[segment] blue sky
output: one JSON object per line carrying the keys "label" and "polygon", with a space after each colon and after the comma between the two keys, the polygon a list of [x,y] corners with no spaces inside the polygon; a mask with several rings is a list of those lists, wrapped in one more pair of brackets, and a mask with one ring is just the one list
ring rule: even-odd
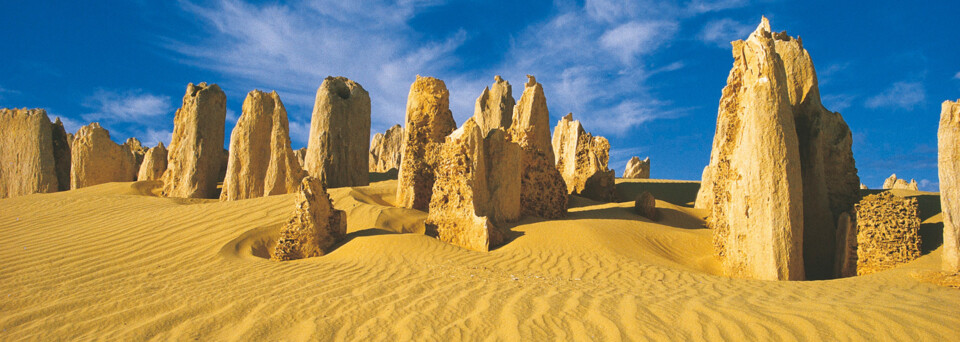
{"label": "blue sky", "polygon": [[371,93],[374,133],[402,121],[409,86],[417,74],[441,77],[451,91],[451,108],[459,124],[472,114],[475,99],[498,73],[513,84],[515,98],[521,94],[526,74],[533,74],[544,86],[553,123],[570,111],[590,132],[608,137],[612,146],[611,166],[620,173],[630,156],[652,157],[652,177],[697,180],[709,158],[720,94],[732,63],[729,41],[746,37],[766,14],[775,30],[801,36],[817,68],[824,105],[842,113],[854,134],[854,154],[862,181],[874,189],[891,173],[920,182],[923,189],[937,190],[936,134],[941,101],[960,98],[960,30],[952,13],[960,13],[960,1],[930,1],[919,7],[903,1],[875,1],[864,7],[860,2],[701,0],[668,3],[605,0],[591,1],[321,1],[257,2],[220,0],[212,1],[107,1],[91,2],[3,1],[0,5],[0,45],[7,48],[0,58],[0,107],[40,107],[64,119],[70,132],[91,121],[99,121],[118,142],[134,135],[151,146],[158,141],[169,142],[174,117],[188,82],[217,82],[228,95],[228,138],[248,90],[277,90],[288,111],[294,148],[305,146],[315,91],[326,75],[343,75],[360,83]]}

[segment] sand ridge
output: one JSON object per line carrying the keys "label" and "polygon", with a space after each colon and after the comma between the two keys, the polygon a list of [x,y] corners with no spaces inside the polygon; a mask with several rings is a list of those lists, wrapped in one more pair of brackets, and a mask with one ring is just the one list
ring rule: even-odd
{"label": "sand ridge", "polygon": [[[600,203],[572,196],[569,216],[560,220],[525,219],[510,226],[512,241],[488,253],[468,251],[420,234],[425,212],[393,207],[396,180],[387,180],[364,187],[330,189],[336,208],[348,212],[348,238],[324,257],[277,263],[263,258],[275,233],[292,212],[293,194],[226,202],[155,197],[159,182],[109,183],[67,192],[29,195],[0,201],[0,340],[108,339],[119,340],[165,339],[243,340],[515,340],[519,339],[688,340],[948,340],[960,334],[960,290],[920,282],[911,275],[939,269],[939,248],[901,267],[867,276],[826,281],[778,282],[723,278],[712,253],[711,232],[703,227],[704,212],[686,207],[697,195],[690,182],[618,179],[618,203]],[[643,188],[654,193],[664,218],[654,223],[633,213],[627,197]],[[941,215],[922,212],[925,225],[936,227]],[[906,191],[911,195],[935,198],[934,194]]]}

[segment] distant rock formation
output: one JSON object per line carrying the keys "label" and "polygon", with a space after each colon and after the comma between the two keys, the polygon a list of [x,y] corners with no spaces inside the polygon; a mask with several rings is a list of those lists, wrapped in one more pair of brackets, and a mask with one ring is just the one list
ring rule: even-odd
{"label": "distant rock formation", "polygon": [[167,167],[167,156],[168,152],[162,142],[158,142],[157,146],[149,149],[145,154],[139,169],[137,179],[138,181],[155,180],[161,180],[164,172]]}
{"label": "distant rock formation", "polygon": [[866,196],[856,205],[857,241],[857,275],[864,275],[882,271],[913,260],[920,256],[920,238],[919,233],[920,223],[917,199],[900,197],[888,192],[883,192],[878,194]]}
{"label": "distant rock formation", "polygon": [[882,188],[885,189],[894,189],[909,190],[918,191],[918,183],[912,178],[909,183],[904,179],[898,179],[895,173],[894,173],[884,181]]}
{"label": "distant rock formation", "polygon": [[656,200],[654,196],[648,192],[644,190],[636,199],[634,205],[634,209],[637,214],[653,221],[658,221],[660,218],[660,214],[656,207]]}
{"label": "distant rock formation", "polygon": [[134,161],[134,166],[135,170],[139,170],[145,155],[147,151],[147,148],[144,148],[139,140],[133,137],[127,139],[123,145],[124,149],[133,157]]}
{"label": "distant rock formation", "polygon": [[399,169],[402,157],[402,146],[404,135],[403,127],[399,125],[395,125],[383,133],[378,133],[374,135],[371,145],[369,156],[369,171],[374,172],[386,172],[392,169]]}
{"label": "distant rock formation", "polygon": [[859,180],[852,153],[852,135],[839,113],[830,112],[822,106],[812,61],[799,38],[771,31],[768,20],[764,19],[746,41],[733,42],[734,64],[722,95],[710,164],[704,171],[696,206],[711,211],[708,223],[715,231],[715,241],[726,274],[737,277],[764,279],[825,279],[835,276],[837,216],[850,210],[859,197]]}
{"label": "distant rock formation", "polygon": [[511,126],[513,113],[516,102],[512,95],[512,88],[510,84],[497,75],[493,84],[489,87],[484,89],[480,96],[476,99],[474,118],[477,124],[485,134],[491,130],[499,128],[505,130]]}
{"label": "distant rock formation", "polygon": [[70,189],[71,152],[72,136],[66,132],[60,118],[58,116],[55,122],[51,124],[51,137],[53,149],[53,153],[56,169],[55,173],[58,185],[57,191],[65,191]]}
{"label": "distant rock formation", "polygon": [[598,201],[613,201],[615,196],[615,171],[608,168],[610,144],[605,137],[595,137],[585,131],[581,123],[577,120],[573,120],[571,113],[559,120],[553,134],[552,146],[556,157],[556,166],[565,182],[568,193],[578,195]]}
{"label": "distant rock formation", "polygon": [[943,101],[938,133],[938,157],[940,192],[943,221],[943,251],[942,255],[944,272],[953,273],[960,272],[960,99],[955,102],[949,101]]}
{"label": "distant rock formation", "polygon": [[295,200],[295,210],[293,215],[282,228],[278,242],[271,259],[278,261],[292,260],[320,256],[330,252],[331,247],[346,236],[346,216],[344,211],[335,209],[329,196],[321,181],[317,178],[310,176],[302,178]]}
{"label": "distant rock formation", "polygon": [[865,184],[861,183],[860,185],[860,189],[862,190],[866,190],[869,189]]}
{"label": "distant rock formation", "polygon": [[508,132],[513,142],[518,143],[521,149],[521,166],[522,170],[521,187],[521,214],[551,219],[565,216],[567,209],[567,186],[556,167],[549,126],[549,114],[543,89],[533,76],[529,76],[523,94],[514,109],[512,124]]}
{"label": "distant rock formation", "polygon": [[71,188],[76,189],[111,182],[127,182],[134,181],[137,173],[134,157],[127,148],[112,141],[108,131],[95,122],[79,129],[75,138],[71,155]]}
{"label": "distant rock formation", "polygon": [[471,118],[466,121],[463,126],[449,135],[442,146],[440,163],[437,167],[436,176],[426,224],[435,225],[439,240],[475,251],[488,251],[490,247],[503,243],[505,233],[498,228],[497,224],[514,221],[520,219],[520,150],[518,144],[510,142],[504,130],[494,128],[484,137],[484,132]]}
{"label": "distant rock formation", "polygon": [[0,159],[0,198],[6,198],[27,195],[35,193],[46,193],[58,191],[58,169],[55,157],[54,143],[52,139],[52,125],[44,109],[0,109]]}
{"label": "distant rock formation", "polygon": [[293,151],[296,157],[301,168],[305,170],[305,158],[307,150],[306,146],[301,148]]}
{"label": "distant rock formation", "polygon": [[289,126],[286,111],[277,92],[266,93],[259,90],[249,92],[243,104],[242,113],[231,136],[227,168],[220,196],[221,201],[246,199],[272,195],[291,193],[297,190],[305,174],[290,145]]}
{"label": "distant rock formation", "polygon": [[167,169],[163,176],[164,187],[163,194],[168,197],[213,198],[217,197],[217,185],[224,158],[223,149],[226,109],[226,98],[224,92],[215,84],[208,85],[204,82],[197,85],[190,83],[187,87],[182,104],[175,116],[174,129],[169,147]]}
{"label": "distant rock formation", "polygon": [[371,107],[369,94],[361,85],[344,77],[327,77],[318,89],[312,116],[311,127],[304,167],[309,174],[320,179],[329,188],[352,186],[364,186],[369,184],[369,147],[370,141]]}
{"label": "distant rock formation", "polygon": [[622,178],[633,179],[650,179],[650,159],[651,158],[647,157],[641,161],[638,156],[635,156],[630,159],[626,165]]}
{"label": "distant rock formation", "polygon": [[410,90],[407,102],[402,155],[398,178],[398,184],[396,200],[399,207],[428,210],[435,180],[435,171],[440,161],[440,149],[446,136],[457,128],[449,107],[449,93],[443,81],[432,77],[422,77],[418,75]]}

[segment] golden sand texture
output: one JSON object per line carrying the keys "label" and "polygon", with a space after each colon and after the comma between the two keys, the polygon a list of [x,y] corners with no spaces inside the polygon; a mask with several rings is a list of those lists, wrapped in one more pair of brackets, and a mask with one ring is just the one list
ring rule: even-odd
{"label": "golden sand texture", "polygon": [[[525,219],[509,227],[514,239],[488,253],[471,252],[420,234],[395,234],[422,229],[424,212],[392,207],[397,181],[389,180],[363,187],[330,189],[334,205],[348,215],[348,234],[344,243],[325,256],[281,263],[263,258],[291,213],[294,193],[237,201],[154,197],[159,182],[109,183],[67,192],[29,195],[0,201],[0,340],[414,340],[704,340],[954,340],[960,333],[960,290],[917,281],[913,273],[940,270],[939,249],[905,265],[871,275],[826,281],[784,282],[735,279],[719,276],[720,268],[713,255],[710,230],[702,228],[704,212],[668,203],[693,200],[697,189],[686,182],[619,180],[618,192],[633,189],[652,192],[663,218],[655,224],[632,213],[632,202],[602,204],[572,196],[568,217],[562,220]],[[924,224],[937,224],[940,216],[926,217]]]}

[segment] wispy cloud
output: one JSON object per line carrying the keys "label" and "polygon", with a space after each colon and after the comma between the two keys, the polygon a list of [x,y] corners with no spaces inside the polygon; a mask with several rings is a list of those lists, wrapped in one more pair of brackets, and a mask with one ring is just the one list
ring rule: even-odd
{"label": "wispy cloud", "polygon": [[932,181],[928,179],[920,179],[922,180],[918,181],[918,186],[919,190],[923,191],[934,192],[938,192],[940,191],[939,186],[939,182],[937,181]]}
{"label": "wispy cloud", "polygon": [[840,112],[850,107],[857,96],[849,94],[832,94],[830,95],[822,95],[821,101],[826,108],[831,111]]}
{"label": "wispy cloud", "polygon": [[955,79],[960,79],[960,72],[957,72],[954,76]]}
{"label": "wispy cloud", "polygon": [[752,29],[751,25],[741,23],[729,18],[725,18],[711,21],[706,24],[699,35],[700,40],[708,44],[723,48],[730,48],[730,42],[739,39],[746,39]]}
{"label": "wispy cloud", "polygon": [[151,147],[156,146],[158,142],[162,142],[169,147],[169,143],[172,137],[172,131],[168,130],[158,130],[149,128],[143,131],[141,144],[146,147]]}
{"label": "wispy cloud", "polygon": [[918,82],[896,82],[886,90],[866,100],[864,105],[868,108],[874,109],[883,107],[892,108],[899,108],[907,110],[913,110],[915,106],[921,103],[925,100],[926,96],[922,83]]}
{"label": "wispy cloud", "polygon": [[171,113],[173,109],[171,98],[165,95],[155,95],[138,91],[118,92],[99,90],[84,100],[83,105],[94,112],[82,115],[84,120],[89,121],[132,122],[147,122],[156,117]]}
{"label": "wispy cloud", "polygon": [[627,64],[633,64],[637,56],[649,53],[655,50],[677,31],[678,26],[676,22],[662,21],[631,21],[608,30],[603,33],[600,38],[601,46],[619,57],[622,63]]}

